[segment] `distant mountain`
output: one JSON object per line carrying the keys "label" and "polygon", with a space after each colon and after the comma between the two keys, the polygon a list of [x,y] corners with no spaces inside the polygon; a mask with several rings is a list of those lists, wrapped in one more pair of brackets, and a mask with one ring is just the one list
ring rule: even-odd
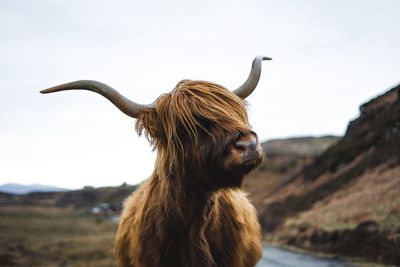
{"label": "distant mountain", "polygon": [[260,167],[251,173],[245,181],[245,190],[251,193],[249,197],[260,213],[265,205],[262,200],[267,198],[270,194],[291,181],[301,169],[312,162],[327,149],[339,141],[341,137],[328,135],[330,136],[311,137],[313,136],[286,138],[288,139],[279,139],[269,140],[261,144],[266,157]]}
{"label": "distant mountain", "polygon": [[267,157],[270,156],[313,156],[317,156],[326,150],[330,146],[338,141],[341,138],[337,136],[327,136],[315,137],[309,136],[311,137],[299,137],[283,139],[279,139],[267,141],[261,144],[265,153]]}
{"label": "distant mountain", "polygon": [[35,184],[25,185],[14,183],[8,183],[6,184],[0,185],[0,192],[3,192],[13,194],[27,194],[33,192],[56,192],[69,191],[69,189],[52,186],[47,185]]}
{"label": "distant mountain", "polygon": [[[28,193],[21,193],[21,191],[15,192],[15,190],[11,193],[5,193],[7,192],[1,188],[6,185],[0,186],[0,205],[17,205],[40,206],[71,207],[79,209],[82,208],[87,209],[99,204],[100,203],[107,203],[114,206],[119,207],[124,200],[134,191],[137,189],[138,185],[130,185],[124,184],[117,187],[105,187],[95,188],[87,186],[80,190],[71,190],[55,187],[51,187],[44,186],[45,192],[44,190],[40,191],[36,190]],[[16,184],[10,184],[14,186]]]}

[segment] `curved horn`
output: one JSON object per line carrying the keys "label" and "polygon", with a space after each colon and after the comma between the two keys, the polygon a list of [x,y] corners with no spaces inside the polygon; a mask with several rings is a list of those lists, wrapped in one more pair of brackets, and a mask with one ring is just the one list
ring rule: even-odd
{"label": "curved horn", "polygon": [[119,109],[124,113],[130,117],[137,118],[139,113],[145,109],[154,109],[154,103],[146,105],[138,104],[128,99],[111,87],[103,83],[97,81],[87,80],[80,80],[52,87],[39,92],[43,94],[57,92],[67,90],[86,90],[98,93],[106,98],[111,102]]}
{"label": "curved horn", "polygon": [[261,69],[262,61],[265,60],[271,60],[273,59],[268,57],[262,56],[257,56],[253,61],[251,71],[248,78],[247,79],[243,85],[242,85],[237,89],[232,92],[243,99],[244,99],[250,95],[253,92],[257,85],[259,81],[261,73]]}

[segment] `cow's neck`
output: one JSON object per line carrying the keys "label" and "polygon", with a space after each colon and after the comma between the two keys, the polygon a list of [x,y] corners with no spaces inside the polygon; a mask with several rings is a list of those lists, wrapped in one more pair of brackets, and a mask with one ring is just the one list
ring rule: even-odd
{"label": "cow's neck", "polygon": [[189,227],[191,225],[195,222],[198,223],[208,219],[208,216],[214,204],[215,193],[213,191],[204,189],[199,186],[196,186],[192,184],[184,183],[177,178],[168,179],[163,187],[165,188],[164,194],[166,194],[164,199],[169,199],[165,204],[171,207],[175,207],[185,218],[184,218]]}
{"label": "cow's neck", "polygon": [[[189,188],[175,180],[171,179],[166,180],[160,179],[160,198],[164,200],[162,204],[164,213],[163,224],[164,230],[172,235],[166,238],[166,242],[172,242],[171,246],[180,243],[179,256],[184,258],[183,260],[188,263],[188,266],[214,266],[213,258],[211,254],[209,245],[206,236],[206,229],[210,222],[210,216],[214,207],[214,202],[215,194],[211,192],[205,192],[193,187]],[[173,258],[179,255],[169,255]]]}

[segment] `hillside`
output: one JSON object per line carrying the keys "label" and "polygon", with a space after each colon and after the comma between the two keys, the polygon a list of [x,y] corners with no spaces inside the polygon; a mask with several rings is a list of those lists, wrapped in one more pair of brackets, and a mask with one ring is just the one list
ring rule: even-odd
{"label": "hillside", "polygon": [[[361,106],[359,117],[350,123],[344,137],[321,154],[289,174],[279,177],[279,183],[262,195],[256,190],[257,186],[248,187],[249,191],[254,194],[253,201],[258,210],[265,238],[269,241],[321,252],[325,252],[352,257],[358,257],[383,263],[400,264],[400,114],[400,85]],[[270,171],[260,169],[253,179],[277,180]]]}

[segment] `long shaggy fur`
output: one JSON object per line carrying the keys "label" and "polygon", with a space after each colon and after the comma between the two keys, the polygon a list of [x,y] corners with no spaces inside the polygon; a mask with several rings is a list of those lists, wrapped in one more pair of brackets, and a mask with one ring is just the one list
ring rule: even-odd
{"label": "long shaggy fur", "polygon": [[115,242],[115,251],[120,266],[169,266],[224,266],[235,267],[254,266],[261,256],[260,230],[255,210],[241,190],[242,179],[248,172],[260,163],[260,158],[244,164],[239,156],[231,151],[237,137],[251,132],[245,106],[243,100],[219,85],[207,82],[182,80],[171,93],[163,95],[157,100],[155,109],[142,111],[135,126],[139,134],[144,133],[157,151],[157,158],[154,172],[144,184],[126,200]]}

